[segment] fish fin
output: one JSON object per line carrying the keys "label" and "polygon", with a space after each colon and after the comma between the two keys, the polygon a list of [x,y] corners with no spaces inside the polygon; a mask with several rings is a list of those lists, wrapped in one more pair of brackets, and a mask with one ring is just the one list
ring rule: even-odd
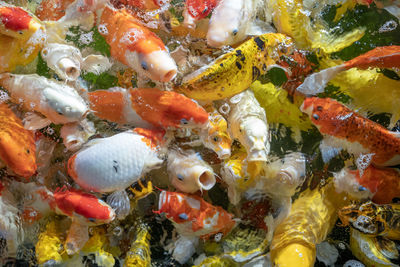
{"label": "fish fin", "polygon": [[338,155],[342,149],[342,148],[333,147],[327,144],[326,140],[324,138],[320,144],[320,146],[319,146],[322,156],[324,163],[328,163],[330,160]]}
{"label": "fish fin", "polygon": [[100,55],[89,55],[83,59],[82,68],[84,70],[95,74],[98,75],[108,70],[112,65],[107,57]]}
{"label": "fish fin", "polygon": [[259,20],[260,19],[255,19],[249,26],[247,30],[247,35],[252,36],[257,36],[262,35],[268,33],[275,33],[276,31],[276,29],[272,27],[272,25],[263,21]]}
{"label": "fish fin", "polygon": [[80,224],[80,223],[73,220],[69,229],[65,244],[65,249],[68,255],[72,255],[76,253],[81,250],[81,249],[86,243],[89,240],[88,227],[87,225]]}
{"label": "fish fin", "polygon": [[345,65],[341,64],[343,65],[339,65],[332,67],[328,68],[316,73],[314,73],[307,77],[304,81],[296,90],[304,94],[309,95],[316,95],[316,94],[324,92],[325,87],[330,80],[340,72],[345,70],[346,69]]}
{"label": "fish fin", "polygon": [[26,115],[23,120],[24,128],[28,130],[36,130],[41,129],[49,125],[51,122],[50,120],[44,117],[43,117],[36,113],[31,112],[27,112]]}
{"label": "fish fin", "polygon": [[399,252],[398,250],[395,242],[385,237],[377,236],[375,241],[379,248],[379,251],[386,257],[393,260],[398,259],[399,259]]}
{"label": "fish fin", "polygon": [[118,219],[121,220],[123,219],[129,214],[130,210],[130,201],[128,195],[125,190],[121,191],[116,191],[111,194],[107,196],[106,203],[112,207],[114,209]]}

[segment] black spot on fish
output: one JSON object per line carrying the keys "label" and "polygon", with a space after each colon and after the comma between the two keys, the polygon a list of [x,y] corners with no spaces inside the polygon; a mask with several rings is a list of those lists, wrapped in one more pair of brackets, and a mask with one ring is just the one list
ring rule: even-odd
{"label": "black spot on fish", "polygon": [[113,160],[113,167],[116,173],[118,173],[118,169],[119,165],[117,161],[115,160]]}
{"label": "black spot on fish", "polygon": [[254,39],[254,40],[258,47],[261,51],[264,51],[265,46],[265,42],[258,37],[257,37],[255,38]]}
{"label": "black spot on fish", "polygon": [[242,69],[242,65],[238,62],[236,60],[236,65],[240,71]]}
{"label": "black spot on fish", "polygon": [[237,50],[236,51],[236,56],[240,57],[242,55],[242,51],[239,49]]}
{"label": "black spot on fish", "polygon": [[28,148],[26,151],[27,154],[30,154],[30,150]]}
{"label": "black spot on fish", "polygon": [[223,63],[221,63],[220,66],[223,67]]}
{"label": "black spot on fish", "polygon": [[255,81],[260,75],[260,71],[257,67],[253,66],[252,69],[252,80]]}
{"label": "black spot on fish", "polygon": [[267,70],[266,64],[263,64],[262,69],[264,72]]}

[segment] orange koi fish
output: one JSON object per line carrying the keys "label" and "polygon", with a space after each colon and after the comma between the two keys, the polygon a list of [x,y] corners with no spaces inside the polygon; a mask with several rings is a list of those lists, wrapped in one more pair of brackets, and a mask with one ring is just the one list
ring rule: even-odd
{"label": "orange koi fish", "polygon": [[170,91],[164,91],[154,88],[145,88],[127,89],[119,88],[112,90],[99,90],[88,93],[91,108],[98,117],[111,121],[124,124],[133,124],[137,126],[144,127],[151,125],[166,128],[171,127],[178,128],[184,126],[200,126],[205,125],[208,121],[208,113],[199,105],[192,100],[178,93]]}
{"label": "orange koi fish", "polygon": [[13,71],[17,65],[27,65],[35,58],[42,47],[46,38],[44,28],[40,22],[27,12],[21,8],[3,4],[0,3],[0,73],[6,71]]}
{"label": "orange koi fish", "polygon": [[307,77],[301,85],[297,89],[299,92],[310,95],[315,95],[323,92],[326,85],[334,76],[343,71],[353,68],[366,69],[370,67],[379,68],[389,68],[400,67],[400,46],[384,46],[375,48],[351,60],[347,61],[340,65],[325,69],[317,73],[315,73]]}
{"label": "orange koi fish", "polygon": [[358,155],[365,154],[372,154],[371,162],[376,165],[381,166],[392,166],[400,164],[400,133],[391,132],[382,126],[368,119],[363,117],[335,100],[328,98],[322,98],[313,97],[305,99],[301,107],[301,111],[308,114],[312,122],[319,130],[321,134],[325,136],[326,145],[347,149],[351,153]]}
{"label": "orange koi fish", "polygon": [[110,47],[111,56],[132,68],[137,72],[154,80],[165,82],[171,81],[175,76],[177,72],[177,68],[176,64],[167,51],[161,39],[152,32],[143,26],[130,14],[124,9],[116,10],[106,5],[102,14],[100,21],[99,28],[101,28],[100,32],[105,38]]}
{"label": "orange koi fish", "polygon": [[33,132],[25,129],[21,121],[11,110],[5,102],[0,105],[0,157],[5,163],[9,167],[18,175],[28,179],[30,177],[35,174],[37,168],[36,161],[36,150]]}
{"label": "orange koi fish", "polygon": [[171,1],[172,0],[113,0],[112,3],[125,5],[128,6],[135,7],[144,10],[151,10],[158,9],[162,7]]}
{"label": "orange koi fish", "polygon": [[[343,169],[343,170],[335,175],[335,184],[342,183],[341,179],[345,180],[356,188],[349,188],[348,193],[357,197],[355,198],[364,198],[366,194],[371,197],[373,202],[379,204],[390,204],[394,198],[400,197],[400,170],[393,168],[378,168],[370,165],[362,172],[348,168]],[[354,192],[354,190],[359,191],[361,192]]]}
{"label": "orange koi fish", "polygon": [[195,20],[196,21],[202,19],[206,17],[212,12],[219,2],[219,0],[186,0],[184,14],[183,12],[184,20],[184,24],[189,27],[194,27]]}
{"label": "orange koi fish", "polygon": [[167,218],[172,221],[177,230],[181,235],[188,236],[197,236],[203,239],[207,239],[216,234],[222,233],[224,236],[229,233],[236,223],[233,219],[233,215],[227,212],[220,207],[214,206],[205,201],[199,196],[174,192],[162,191],[159,200],[159,211],[155,212],[159,214],[165,213]]}
{"label": "orange koi fish", "polygon": [[41,20],[56,21],[63,17],[65,15],[67,7],[75,1],[76,0],[49,0],[47,1],[42,1],[36,10],[36,16]]}

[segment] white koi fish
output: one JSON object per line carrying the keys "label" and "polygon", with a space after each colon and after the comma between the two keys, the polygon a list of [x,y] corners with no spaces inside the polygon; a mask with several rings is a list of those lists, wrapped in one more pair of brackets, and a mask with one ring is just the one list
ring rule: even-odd
{"label": "white koi fish", "polygon": [[12,101],[19,104],[23,104],[26,109],[39,112],[47,118],[49,124],[51,122],[58,124],[80,121],[85,117],[89,110],[85,102],[73,88],[61,83],[47,79],[46,78],[35,74],[29,75],[21,75],[5,73],[0,75],[0,85],[4,87],[10,94]]}

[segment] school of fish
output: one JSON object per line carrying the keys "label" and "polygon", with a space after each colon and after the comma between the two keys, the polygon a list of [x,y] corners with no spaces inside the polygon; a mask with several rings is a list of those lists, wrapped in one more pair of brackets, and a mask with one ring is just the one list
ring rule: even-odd
{"label": "school of fish", "polygon": [[0,0],[0,265],[5,266],[272,266],[282,267],[303,266],[400,266],[400,1],[396,0],[109,0]]}

